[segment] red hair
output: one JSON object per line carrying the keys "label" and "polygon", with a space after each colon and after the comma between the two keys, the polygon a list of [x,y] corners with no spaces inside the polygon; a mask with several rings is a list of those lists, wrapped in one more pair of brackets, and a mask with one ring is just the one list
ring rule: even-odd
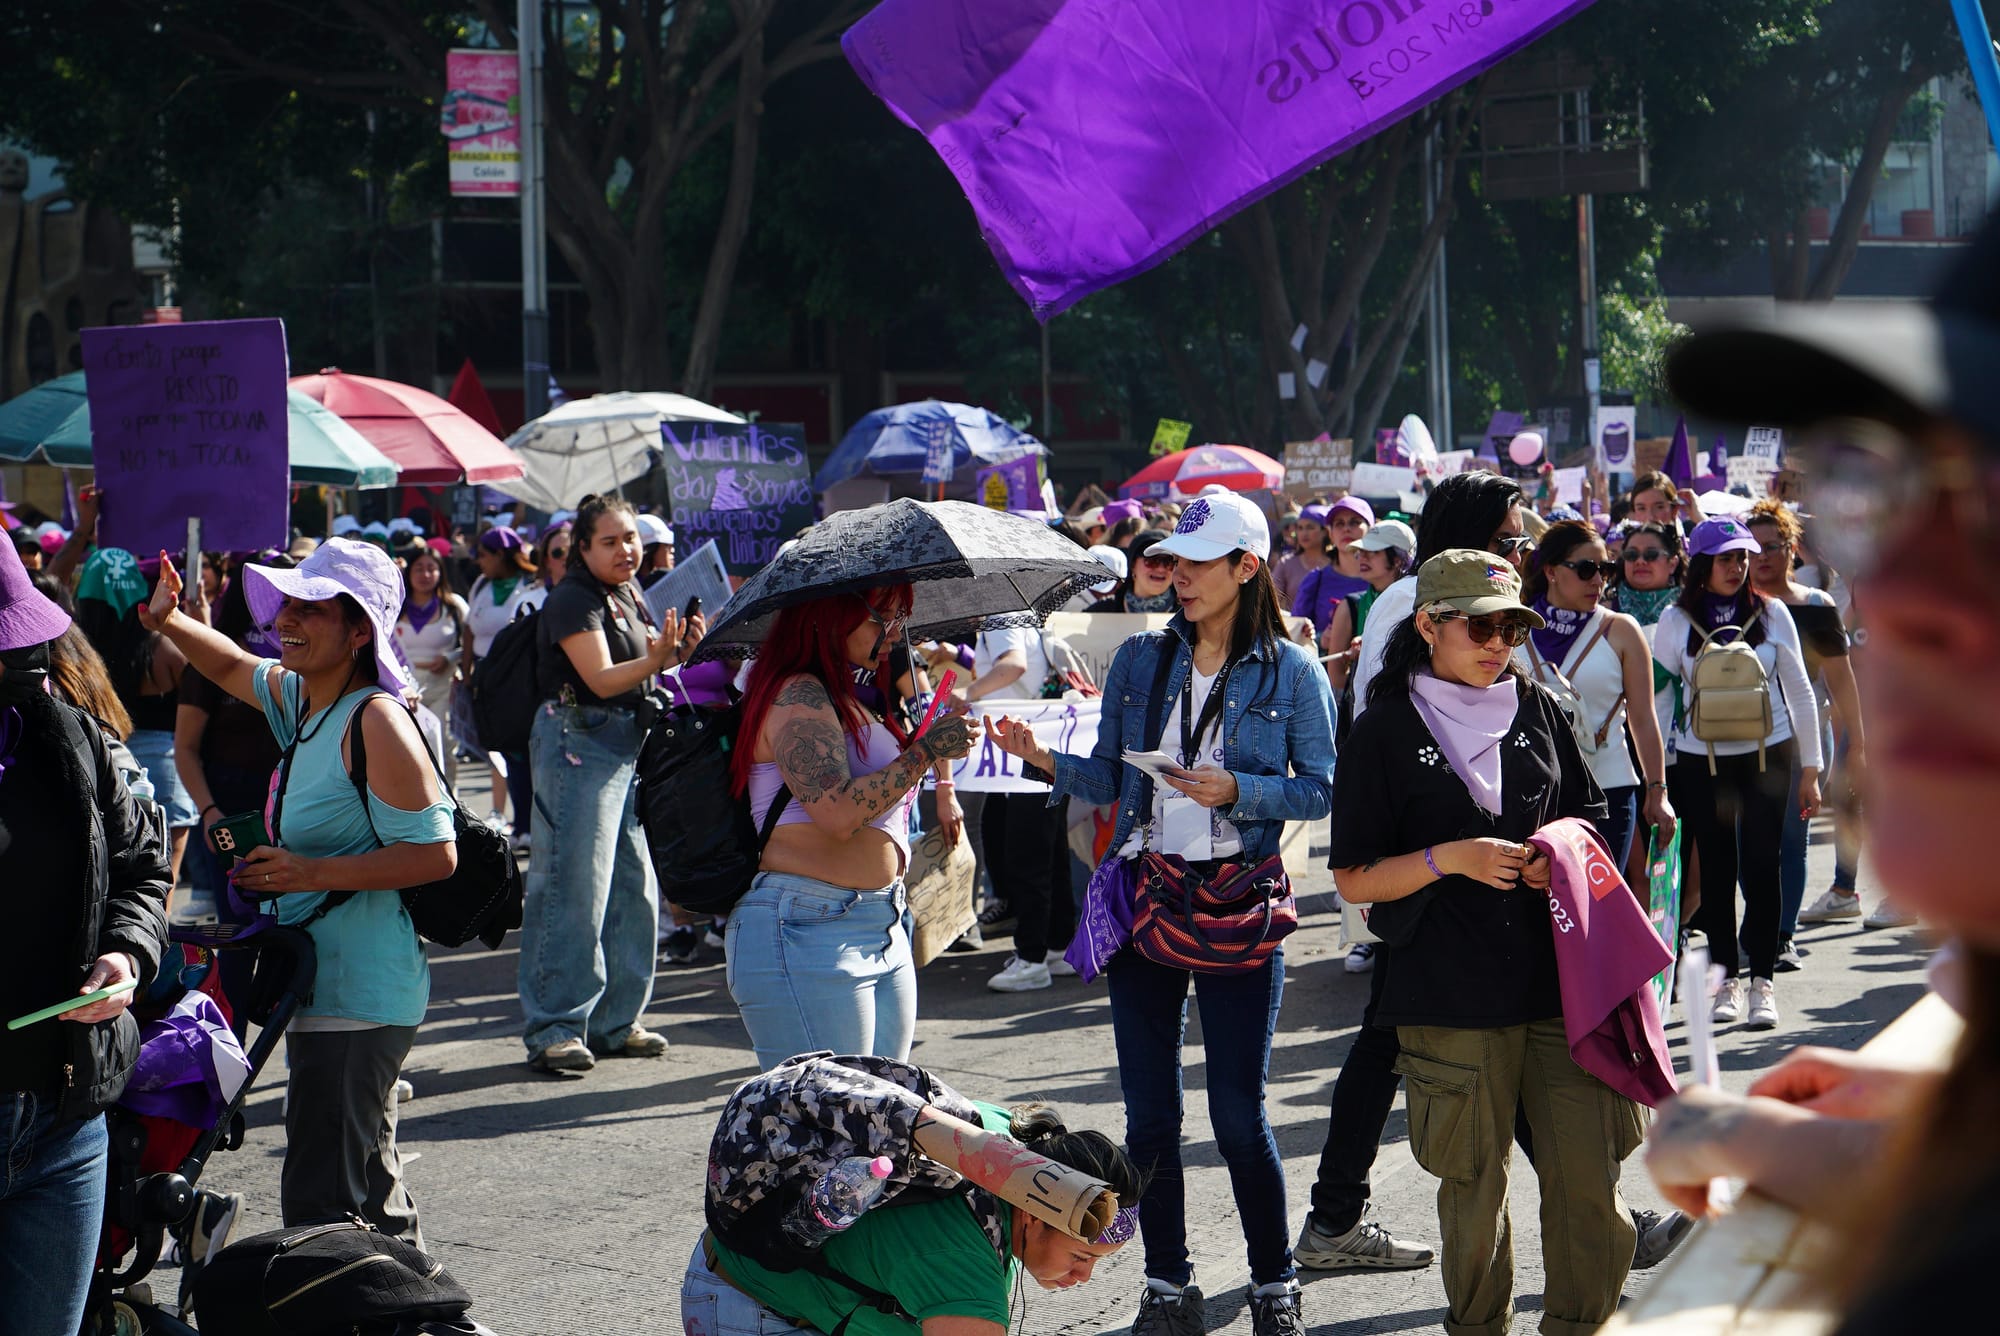
{"label": "red hair", "polygon": [[[882,586],[866,592],[834,595],[779,610],[754,659],[742,707],[742,722],[731,758],[731,790],[738,797],[746,793],[758,737],[781,687],[797,675],[810,676],[823,684],[845,733],[858,740],[873,721],[855,693],[854,675],[845,648],[847,638],[871,614],[907,613],[913,601],[909,584]],[[885,640],[880,659],[885,662],[892,642]],[[894,685],[882,683],[885,694]]]}

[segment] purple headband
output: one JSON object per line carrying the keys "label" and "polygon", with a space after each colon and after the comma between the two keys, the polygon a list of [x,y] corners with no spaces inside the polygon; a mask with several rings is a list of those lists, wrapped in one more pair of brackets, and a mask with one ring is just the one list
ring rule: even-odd
{"label": "purple headband", "polygon": [[1092,1242],[1097,1245],[1122,1244],[1133,1238],[1137,1228],[1139,1215],[1138,1205],[1122,1208],[1103,1232]]}

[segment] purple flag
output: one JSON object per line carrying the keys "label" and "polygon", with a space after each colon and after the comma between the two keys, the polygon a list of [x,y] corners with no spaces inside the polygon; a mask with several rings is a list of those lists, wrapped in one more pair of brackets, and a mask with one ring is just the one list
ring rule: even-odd
{"label": "purple flag", "polygon": [[1356,0],[1343,4],[1287,0],[986,0],[885,0],[844,34],[842,48],[861,77],[898,117],[925,135],[964,189],[1003,272],[1042,319],[1153,265],[1246,206],[1437,98],[1586,7],[1591,0],[1504,0],[1499,4],[1428,0]]}
{"label": "purple flag", "polygon": [[1677,488],[1686,488],[1692,484],[1695,476],[1687,427],[1684,417],[1678,419],[1670,447],[1662,469]]}
{"label": "purple flag", "polygon": [[254,551],[286,545],[289,529],[287,357],[283,325],[277,318],[91,328],[81,331],[96,483],[103,491],[99,541],[148,558],[164,548],[178,554],[186,543],[189,518],[203,520],[202,545],[209,551]]}

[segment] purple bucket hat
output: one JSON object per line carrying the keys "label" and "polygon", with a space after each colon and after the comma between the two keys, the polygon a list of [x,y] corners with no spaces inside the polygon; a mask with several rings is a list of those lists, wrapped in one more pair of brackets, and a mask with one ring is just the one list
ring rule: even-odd
{"label": "purple bucket hat", "polygon": [[254,621],[268,629],[288,597],[314,603],[347,594],[362,608],[373,629],[378,685],[399,696],[414,688],[414,682],[395,645],[394,631],[404,602],[403,580],[390,558],[375,544],[344,538],[330,538],[292,570],[253,565],[246,566],[245,594]]}
{"label": "purple bucket hat", "polygon": [[14,543],[0,543],[0,651],[11,651],[45,643],[61,636],[71,623],[70,617],[55,603],[35,588]]}

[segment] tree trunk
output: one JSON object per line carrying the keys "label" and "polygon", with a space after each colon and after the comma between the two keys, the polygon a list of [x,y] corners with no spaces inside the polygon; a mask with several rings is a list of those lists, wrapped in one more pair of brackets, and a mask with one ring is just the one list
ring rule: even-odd
{"label": "tree trunk", "polygon": [[1828,301],[1836,296],[1853,263],[1869,205],[1897,125],[1908,102],[1930,77],[1928,68],[1914,68],[1905,72],[1903,78],[1882,93],[1826,254],[1804,295],[1807,300]]}
{"label": "tree trunk", "polygon": [[765,73],[763,36],[761,30],[745,47],[738,66],[729,181],[694,324],[690,333],[685,372],[681,380],[681,392],[702,401],[710,397],[723,325],[738,263],[749,226],[756,181]]}

